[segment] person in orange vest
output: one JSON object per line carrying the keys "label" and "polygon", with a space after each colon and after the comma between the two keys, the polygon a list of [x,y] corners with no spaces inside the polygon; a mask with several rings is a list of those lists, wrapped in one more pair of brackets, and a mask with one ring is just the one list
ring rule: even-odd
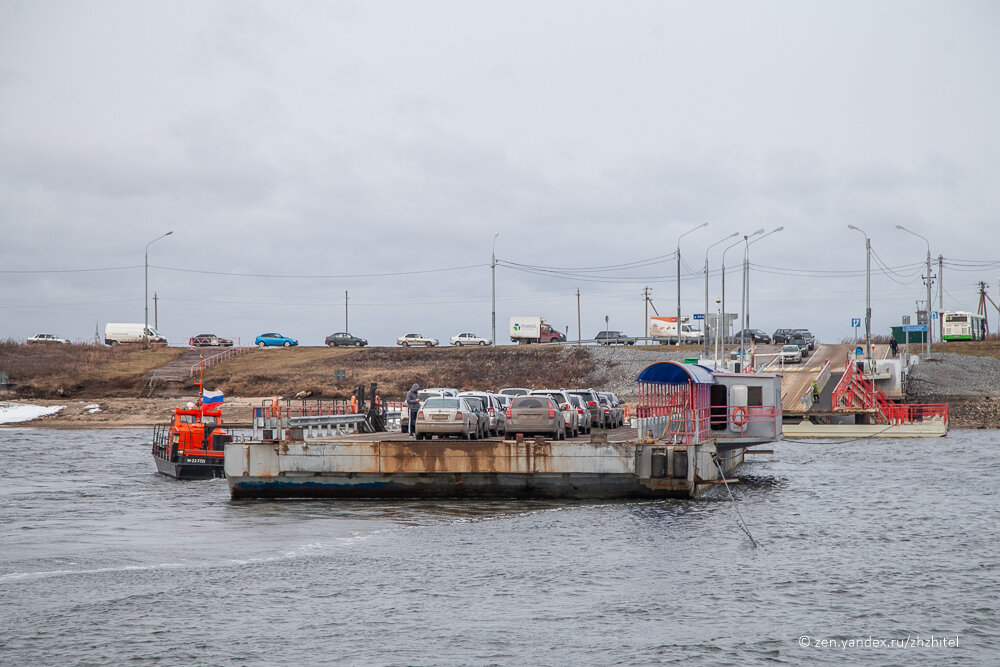
{"label": "person in orange vest", "polygon": [[380,394],[376,393],[374,397],[374,406],[377,414],[382,414],[382,399]]}
{"label": "person in orange vest", "polygon": [[351,408],[351,413],[355,415],[358,411],[358,399],[355,391],[352,395],[350,400]]}
{"label": "person in orange vest", "polygon": [[280,416],[280,410],[279,397],[275,395],[272,399],[272,416],[276,417]]}

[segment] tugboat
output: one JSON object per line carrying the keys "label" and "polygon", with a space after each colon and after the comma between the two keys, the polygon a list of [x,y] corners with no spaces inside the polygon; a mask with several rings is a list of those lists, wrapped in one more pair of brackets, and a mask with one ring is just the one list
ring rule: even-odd
{"label": "tugboat", "polygon": [[232,436],[223,431],[221,410],[223,395],[218,391],[204,391],[199,381],[199,386],[202,390],[198,403],[189,402],[185,407],[176,408],[171,423],[167,425],[162,424],[154,426],[152,453],[158,472],[173,478],[181,480],[220,478],[224,476],[224,445],[233,441]]}

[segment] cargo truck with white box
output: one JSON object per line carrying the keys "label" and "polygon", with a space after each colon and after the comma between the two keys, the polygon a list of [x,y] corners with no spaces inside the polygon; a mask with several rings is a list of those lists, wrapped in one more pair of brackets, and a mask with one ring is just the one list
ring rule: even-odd
{"label": "cargo truck with white box", "polygon": [[530,316],[528,317],[511,317],[509,325],[509,335],[512,342],[520,344],[558,342],[565,342],[566,334],[556,330],[544,321],[541,317]]}
{"label": "cargo truck with white box", "polygon": [[[677,317],[666,317],[656,316],[650,318],[649,329],[650,337],[657,339],[660,344],[677,344]],[[703,333],[687,323],[688,318],[684,317],[681,322],[680,344],[690,345],[702,344],[704,340]]]}

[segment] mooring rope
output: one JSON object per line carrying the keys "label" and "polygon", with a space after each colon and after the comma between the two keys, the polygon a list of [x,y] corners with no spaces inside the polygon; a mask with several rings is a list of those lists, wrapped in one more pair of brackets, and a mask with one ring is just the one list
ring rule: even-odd
{"label": "mooring rope", "polygon": [[718,469],[733,506],[738,516],[737,524],[740,528],[747,536],[755,549],[759,546],[753,537],[740,511],[726,479],[726,476],[719,462],[717,453],[712,453],[712,459]]}

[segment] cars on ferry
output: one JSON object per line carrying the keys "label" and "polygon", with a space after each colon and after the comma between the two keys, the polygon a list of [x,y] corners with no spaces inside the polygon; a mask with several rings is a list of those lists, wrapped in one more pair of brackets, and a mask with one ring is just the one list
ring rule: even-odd
{"label": "cars on ferry", "polygon": [[473,397],[481,399],[485,405],[486,411],[488,415],[488,431],[490,435],[498,435],[503,432],[505,423],[505,416],[504,412],[505,408],[501,403],[497,396],[488,392],[470,391],[463,391],[458,394],[459,397]]}
{"label": "cars on ferry", "polygon": [[616,428],[624,425],[624,407],[614,392],[598,392],[598,395],[603,403],[607,406],[606,413],[607,420],[609,424],[608,428]]}
{"label": "cars on ferry", "polygon": [[255,345],[262,348],[276,346],[289,347],[298,345],[298,341],[276,332],[270,332],[258,335],[255,339]]}
{"label": "cars on ferry", "polygon": [[450,397],[436,396],[427,398],[417,414],[417,420],[415,426],[415,438],[420,439],[429,439],[434,435],[441,437],[453,435],[469,440],[478,438],[480,431],[479,418],[467,399],[459,397]]}
{"label": "cars on ferry", "polygon": [[572,401],[569,394],[562,390],[544,390],[533,390],[528,396],[548,396],[555,400],[564,419],[566,433],[574,437],[578,436],[581,430],[581,426],[578,418],[577,407]]}
{"label": "cars on ferry", "polygon": [[507,420],[505,431],[505,438],[513,438],[517,434],[547,434],[554,440],[564,440],[566,436],[566,427],[565,422],[555,398],[547,395],[528,395],[514,397],[506,413]]}
{"label": "cars on ferry", "polygon": [[439,340],[435,338],[425,336],[418,333],[409,333],[397,338],[396,343],[403,347],[415,346],[434,347],[439,345]]}
{"label": "cars on ferry", "polygon": [[471,345],[484,346],[488,346],[492,344],[492,339],[488,338],[480,337],[474,333],[468,332],[464,332],[451,337],[450,339],[450,343],[455,346],[467,346]]}

